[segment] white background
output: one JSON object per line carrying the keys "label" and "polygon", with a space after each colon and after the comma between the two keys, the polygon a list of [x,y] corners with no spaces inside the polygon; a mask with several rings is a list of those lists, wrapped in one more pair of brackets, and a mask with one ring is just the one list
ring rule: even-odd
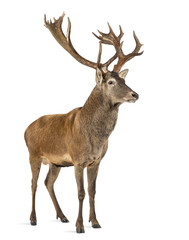
{"label": "white background", "polygon": [[[100,0],[90,1],[60,1],[56,0],[50,1],[45,0],[27,1],[22,0],[12,1],[1,1],[0,12],[1,35],[0,54],[1,61],[0,82],[1,123],[0,128],[1,153],[0,166],[0,213],[1,239],[107,239],[112,238],[132,240],[138,239],[155,240],[189,239],[189,159],[188,146],[189,134],[188,99],[189,83],[188,62],[189,50],[188,46],[189,40],[188,24],[189,20],[187,1],[162,0],[154,1],[128,0],[104,1]],[[73,168],[63,168],[55,185],[57,197],[62,208],[70,223],[64,224],[57,220],[52,202],[43,183],[48,170],[48,166],[42,166],[38,187],[36,203],[38,223],[36,227],[29,226],[29,217],[31,209],[31,174],[27,150],[23,137],[25,128],[33,121],[42,115],[58,113],[65,113],[76,107],[82,106],[95,85],[95,71],[76,62],[54,39],[48,30],[43,25],[43,14],[47,13],[47,18],[59,17],[64,10],[70,18],[72,23],[72,30],[71,37],[73,44],[80,54],[92,61],[96,61],[98,50],[98,41],[91,33],[99,29],[104,32],[108,32],[107,21],[111,24],[117,35],[120,23],[124,32],[124,51],[127,53],[132,51],[135,45],[132,34],[133,29],[143,44],[144,54],[131,60],[125,67],[130,69],[127,79],[127,84],[141,96],[136,104],[125,104],[121,106],[117,125],[110,138],[109,149],[101,164],[97,183],[96,210],[101,229],[92,229],[88,220],[89,211],[87,195],[85,199],[83,215],[86,234],[79,235],[75,233],[75,225],[78,209],[77,192]],[[103,46],[103,60],[108,59],[114,52],[113,47]],[[67,23],[66,17],[62,28],[66,31]]]}

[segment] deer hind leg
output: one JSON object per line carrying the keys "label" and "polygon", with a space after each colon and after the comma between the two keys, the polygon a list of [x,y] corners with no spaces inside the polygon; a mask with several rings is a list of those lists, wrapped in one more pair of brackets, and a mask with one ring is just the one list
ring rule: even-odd
{"label": "deer hind leg", "polygon": [[65,222],[69,222],[68,220],[63,213],[59,205],[55,195],[54,188],[54,183],[56,180],[59,174],[61,168],[56,166],[57,165],[51,164],[49,166],[49,171],[45,180],[45,184],[52,200],[55,208],[56,210],[57,216],[57,220],[59,217],[61,221],[65,223]]}
{"label": "deer hind leg", "polygon": [[96,190],[96,180],[98,172],[99,165],[94,165],[96,166],[91,166],[87,168],[88,187],[89,198],[90,208],[89,222],[91,221],[93,229],[94,228],[101,228],[101,227],[96,218],[95,207],[95,201],[94,201]]}
{"label": "deer hind leg", "polygon": [[83,167],[77,166],[75,166],[75,175],[77,184],[78,192],[79,206],[79,210],[78,217],[76,223],[76,232],[79,233],[84,233],[85,231],[84,232],[83,219],[82,214],[83,202],[85,195],[84,185],[83,176]]}
{"label": "deer hind leg", "polygon": [[32,174],[32,187],[31,185],[32,193],[32,209],[30,217],[30,222],[32,226],[33,224],[33,226],[37,224],[36,214],[35,207],[35,198],[37,187],[37,183],[38,179],[41,166],[41,159],[39,157],[31,156],[30,157],[30,162]]}

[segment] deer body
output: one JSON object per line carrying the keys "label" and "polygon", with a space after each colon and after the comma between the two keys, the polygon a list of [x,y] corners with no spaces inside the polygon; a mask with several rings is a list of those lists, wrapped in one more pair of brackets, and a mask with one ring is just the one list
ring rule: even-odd
{"label": "deer body", "polygon": [[[124,55],[121,48],[122,44],[120,41],[123,34],[120,26],[120,34],[117,38],[110,26],[110,34],[101,33],[99,53],[97,63],[91,62],[80,56],[73,47],[70,38],[71,23],[68,18],[68,28],[66,38],[61,29],[64,13],[60,18],[53,23],[45,21],[45,25],[51,32],[55,38],[60,44],[67,51],[77,60],[83,64],[96,69],[96,85],[83,107],[75,109],[66,114],[48,115],[41,117],[28,126],[25,132],[25,140],[29,151],[32,174],[32,209],[30,217],[31,225],[36,225],[35,197],[37,186],[37,182],[41,166],[41,163],[49,164],[49,171],[45,180],[45,184],[52,200],[57,214],[57,218],[60,218],[62,222],[68,222],[59,205],[54,192],[54,184],[62,167],[74,166],[75,170],[75,176],[78,188],[79,210],[78,217],[76,223],[76,231],[83,234],[84,230],[82,212],[83,202],[85,195],[83,180],[83,171],[85,167],[87,168],[88,188],[90,207],[89,221],[92,221],[92,228],[101,228],[96,217],[94,199],[96,190],[96,181],[99,165],[107,150],[108,146],[108,139],[116,124],[119,107],[123,102],[135,102],[138,98],[138,94],[126,85],[124,79],[128,73],[127,69],[120,72],[121,67],[125,62],[142,53],[138,53],[140,49],[141,45],[135,34],[136,47],[132,54]],[[100,64],[101,50],[101,43],[113,45],[116,50],[116,54],[104,64]],[[114,67],[114,71],[108,71],[107,67],[114,61],[118,56],[118,62]]]}
{"label": "deer body", "polygon": [[45,163],[51,163],[62,167],[71,166],[78,164],[84,167],[87,167],[91,165],[99,164],[107,149],[108,138],[115,126],[118,114],[118,106],[113,106],[108,102],[104,101],[103,97],[98,89],[95,88],[82,108],[77,108],[66,114],[49,115],[41,117],[30,125],[25,132],[25,138],[31,154],[35,154]]}

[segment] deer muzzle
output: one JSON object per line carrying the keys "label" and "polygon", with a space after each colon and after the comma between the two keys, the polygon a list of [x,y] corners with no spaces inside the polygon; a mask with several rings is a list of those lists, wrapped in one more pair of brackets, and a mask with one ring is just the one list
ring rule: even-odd
{"label": "deer muzzle", "polygon": [[139,99],[139,95],[135,92],[131,92],[129,95],[131,96],[125,97],[123,98],[126,102],[133,103],[137,102],[135,101]]}

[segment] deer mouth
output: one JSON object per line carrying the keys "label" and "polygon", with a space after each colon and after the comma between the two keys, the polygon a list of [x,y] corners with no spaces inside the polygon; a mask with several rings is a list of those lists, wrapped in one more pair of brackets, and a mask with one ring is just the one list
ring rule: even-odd
{"label": "deer mouth", "polygon": [[130,103],[135,103],[136,101],[136,99],[130,99],[126,101]]}
{"label": "deer mouth", "polygon": [[137,99],[135,98],[130,99],[124,98],[123,98],[125,102],[131,103],[135,103]]}

